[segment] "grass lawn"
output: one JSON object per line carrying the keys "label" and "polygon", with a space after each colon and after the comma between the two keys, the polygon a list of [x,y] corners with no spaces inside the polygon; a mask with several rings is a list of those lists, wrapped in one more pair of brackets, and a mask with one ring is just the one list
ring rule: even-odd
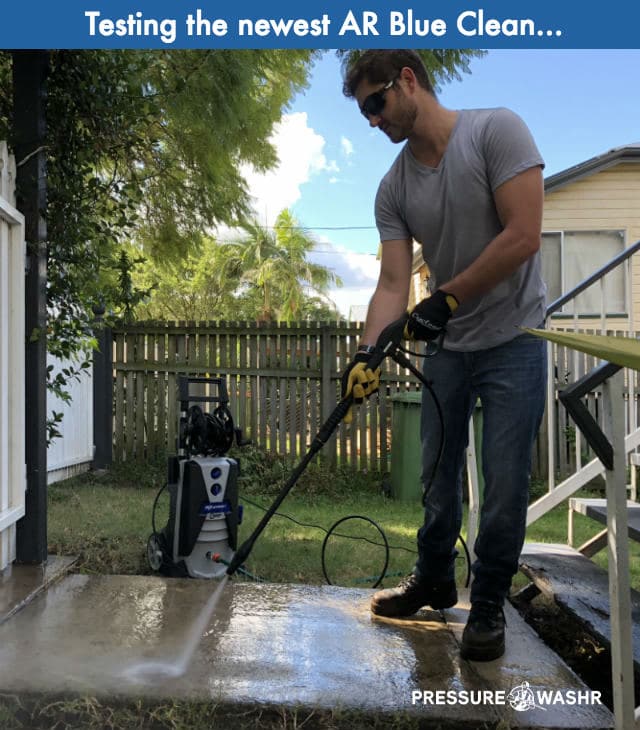
{"label": "grass lawn", "polygon": [[[327,531],[337,521],[349,515],[359,515],[375,521],[383,530],[391,548],[385,586],[393,585],[400,576],[409,572],[415,560],[415,535],[421,516],[420,504],[398,502],[382,495],[380,475],[344,471],[332,472],[316,464],[310,466],[281,506],[281,511],[303,525],[276,514],[255,545],[246,565],[251,573],[267,581],[318,584],[325,582],[320,551]],[[151,515],[154,499],[164,480],[164,464],[138,465],[117,465],[104,474],[89,473],[51,486],[49,490],[49,552],[81,556],[76,570],[87,573],[147,574],[151,572],[146,559],[146,541],[151,532]],[[385,550],[380,532],[364,519],[343,522],[326,542],[325,565],[331,582],[337,585],[371,587],[384,568]],[[240,481],[240,498],[244,505],[244,519],[240,529],[240,542],[247,537],[264,514],[258,505],[268,508],[290,468],[284,461],[249,450],[249,457],[241,456],[243,476]],[[565,543],[567,535],[567,506],[561,505],[528,528],[527,541]],[[575,515],[576,542],[581,543],[599,531],[600,525],[581,515]],[[631,542],[631,571],[633,587],[640,590],[640,546]],[[165,489],[157,503],[156,526],[159,530],[168,520],[168,494]],[[466,578],[466,561],[460,548],[458,580],[463,585]],[[606,550],[595,557],[600,566],[606,567]],[[516,578],[516,585],[524,585],[525,578]]]}

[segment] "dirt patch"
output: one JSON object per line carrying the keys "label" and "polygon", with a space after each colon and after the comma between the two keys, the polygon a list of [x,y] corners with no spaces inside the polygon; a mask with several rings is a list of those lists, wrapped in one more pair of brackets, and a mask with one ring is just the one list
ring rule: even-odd
{"label": "dirt patch", "polygon": [[[578,620],[560,607],[551,599],[541,594],[530,600],[512,598],[511,602],[529,625],[533,627],[541,638],[591,689],[600,691],[603,703],[613,712],[613,699],[611,679],[611,649],[593,637]],[[640,677],[636,675],[635,680],[636,707],[640,701]]]}

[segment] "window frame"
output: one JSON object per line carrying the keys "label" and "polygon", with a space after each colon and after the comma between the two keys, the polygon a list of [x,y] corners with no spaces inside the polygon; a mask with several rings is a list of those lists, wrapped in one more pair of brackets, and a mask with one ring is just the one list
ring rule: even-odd
{"label": "window frame", "polygon": [[[541,244],[545,235],[560,235],[560,271],[561,297],[567,292],[566,283],[565,234],[579,234],[604,233],[619,234],[622,244],[621,252],[627,248],[627,242],[628,232],[626,228],[604,228],[600,229],[588,228],[580,229],[568,228],[564,229],[542,229]],[[632,304],[630,300],[630,285],[628,267],[623,265],[623,282],[624,290],[622,294],[625,310],[621,312],[604,312],[604,316],[608,318],[628,318]],[[550,315],[552,319],[598,319],[603,316],[603,312],[583,313],[566,312],[564,308]],[[542,244],[540,254],[542,258]]]}

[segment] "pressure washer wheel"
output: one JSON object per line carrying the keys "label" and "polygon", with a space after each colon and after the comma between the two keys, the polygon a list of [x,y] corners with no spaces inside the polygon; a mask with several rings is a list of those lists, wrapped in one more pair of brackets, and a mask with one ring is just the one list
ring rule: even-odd
{"label": "pressure washer wheel", "polygon": [[164,553],[161,538],[157,533],[152,533],[149,538],[147,544],[147,557],[151,568],[155,571],[160,571],[163,563],[163,559]]}

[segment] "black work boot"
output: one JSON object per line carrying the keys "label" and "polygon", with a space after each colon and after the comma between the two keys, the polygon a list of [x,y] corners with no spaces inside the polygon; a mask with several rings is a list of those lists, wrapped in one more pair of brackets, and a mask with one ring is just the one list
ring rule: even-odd
{"label": "black work boot", "polygon": [[415,613],[422,607],[429,606],[434,609],[440,609],[452,607],[456,604],[458,599],[455,581],[435,582],[423,581],[412,573],[395,588],[383,590],[374,594],[371,601],[371,612],[376,615],[390,617],[407,617]]}
{"label": "black work boot", "polygon": [[473,661],[490,661],[501,657],[505,650],[505,619],[502,605],[483,601],[477,601],[472,604],[470,614],[462,636],[461,658]]}

